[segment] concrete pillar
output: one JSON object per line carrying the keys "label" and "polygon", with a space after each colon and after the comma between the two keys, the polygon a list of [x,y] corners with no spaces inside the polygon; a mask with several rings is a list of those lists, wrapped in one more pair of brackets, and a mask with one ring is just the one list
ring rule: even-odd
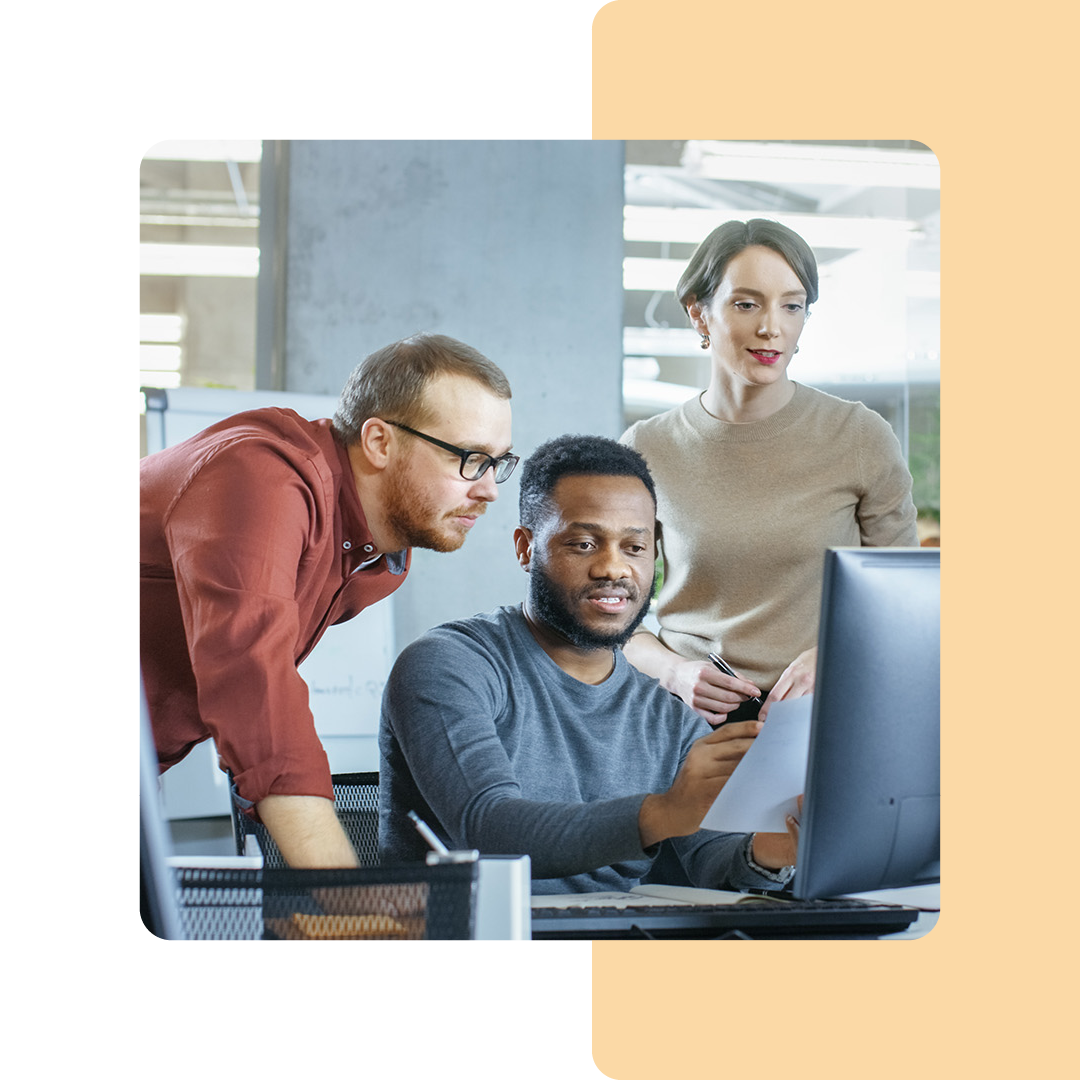
{"label": "concrete pillar", "polygon": [[184,281],[182,310],[187,317],[186,355],[184,373],[186,386],[221,386],[243,390],[253,390],[251,357],[255,352],[255,308],[256,288],[254,280],[242,278],[191,277]]}
{"label": "concrete pillar", "polygon": [[[263,267],[280,266],[276,292],[260,283],[260,326],[275,327],[279,389],[336,394],[353,365],[375,348],[423,329],[451,335],[479,349],[504,369],[513,387],[514,448],[525,456],[545,439],[569,431],[617,436],[621,432],[623,143],[564,141],[304,141],[288,143],[277,188],[284,207],[275,230],[264,204]],[[394,596],[397,650],[437,623],[522,599],[526,581],[513,556],[512,533],[517,521],[517,480],[514,476],[458,553],[416,552],[410,581]],[[260,370],[270,370],[266,337],[260,343]]]}

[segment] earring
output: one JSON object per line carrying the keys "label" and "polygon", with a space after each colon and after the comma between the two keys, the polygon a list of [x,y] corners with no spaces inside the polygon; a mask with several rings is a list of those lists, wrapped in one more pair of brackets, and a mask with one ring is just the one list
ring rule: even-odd
{"label": "earring", "polygon": [[701,349],[706,350],[710,348],[710,338],[708,334],[702,334],[700,345]]}
{"label": "earring", "polygon": [[799,346],[797,345],[794,350],[794,353],[798,353],[799,351]]}

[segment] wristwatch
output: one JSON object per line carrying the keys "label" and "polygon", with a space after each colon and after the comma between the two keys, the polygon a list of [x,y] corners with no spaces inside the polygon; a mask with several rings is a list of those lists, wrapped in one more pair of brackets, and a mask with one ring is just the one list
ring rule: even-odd
{"label": "wristwatch", "polygon": [[787,884],[795,873],[796,865],[788,865],[775,870],[763,867],[755,861],[752,854],[754,834],[749,835],[744,854],[749,867],[757,873],[778,884]]}

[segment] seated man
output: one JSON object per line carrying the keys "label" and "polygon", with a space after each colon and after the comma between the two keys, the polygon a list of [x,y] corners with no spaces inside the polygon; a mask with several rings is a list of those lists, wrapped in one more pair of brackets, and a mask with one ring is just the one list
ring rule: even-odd
{"label": "seated man", "polygon": [[384,862],[422,860],[427,849],[406,814],[414,809],[450,848],[479,849],[482,854],[529,854],[536,893],[626,890],[641,882],[667,838],[690,884],[720,889],[779,888],[792,874],[798,825],[790,818],[788,834],[736,834],[699,830],[701,820],[762,725],[757,720],[711,728],[701,717],[626,661],[620,649],[643,619],[652,590],[656,550],[655,491],[641,455],[613,441],[593,436],[565,436],[542,445],[527,462],[520,483],[520,524],[513,534],[518,561],[530,577],[527,601],[436,628],[402,651],[385,690],[381,720],[380,855]]}

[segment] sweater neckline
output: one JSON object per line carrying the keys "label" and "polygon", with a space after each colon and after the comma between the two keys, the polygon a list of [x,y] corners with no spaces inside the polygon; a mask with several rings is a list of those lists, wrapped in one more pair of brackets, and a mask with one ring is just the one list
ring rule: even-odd
{"label": "sweater neckline", "polygon": [[683,407],[683,413],[690,425],[700,434],[709,438],[730,442],[752,442],[765,440],[775,437],[790,428],[803,414],[807,401],[806,388],[793,380],[794,392],[791,398],[780,410],[761,420],[745,423],[735,423],[717,418],[706,410],[702,400],[704,391],[689,399]]}
{"label": "sweater neckline", "polygon": [[523,649],[536,652],[567,686],[580,687],[585,693],[602,694],[611,693],[613,687],[621,684],[627,663],[622,656],[622,649],[613,649],[613,661],[611,673],[601,682],[596,684],[584,682],[569,674],[552,659],[535,638],[530,630],[521,604],[507,606],[505,610],[511,613],[511,620]]}

